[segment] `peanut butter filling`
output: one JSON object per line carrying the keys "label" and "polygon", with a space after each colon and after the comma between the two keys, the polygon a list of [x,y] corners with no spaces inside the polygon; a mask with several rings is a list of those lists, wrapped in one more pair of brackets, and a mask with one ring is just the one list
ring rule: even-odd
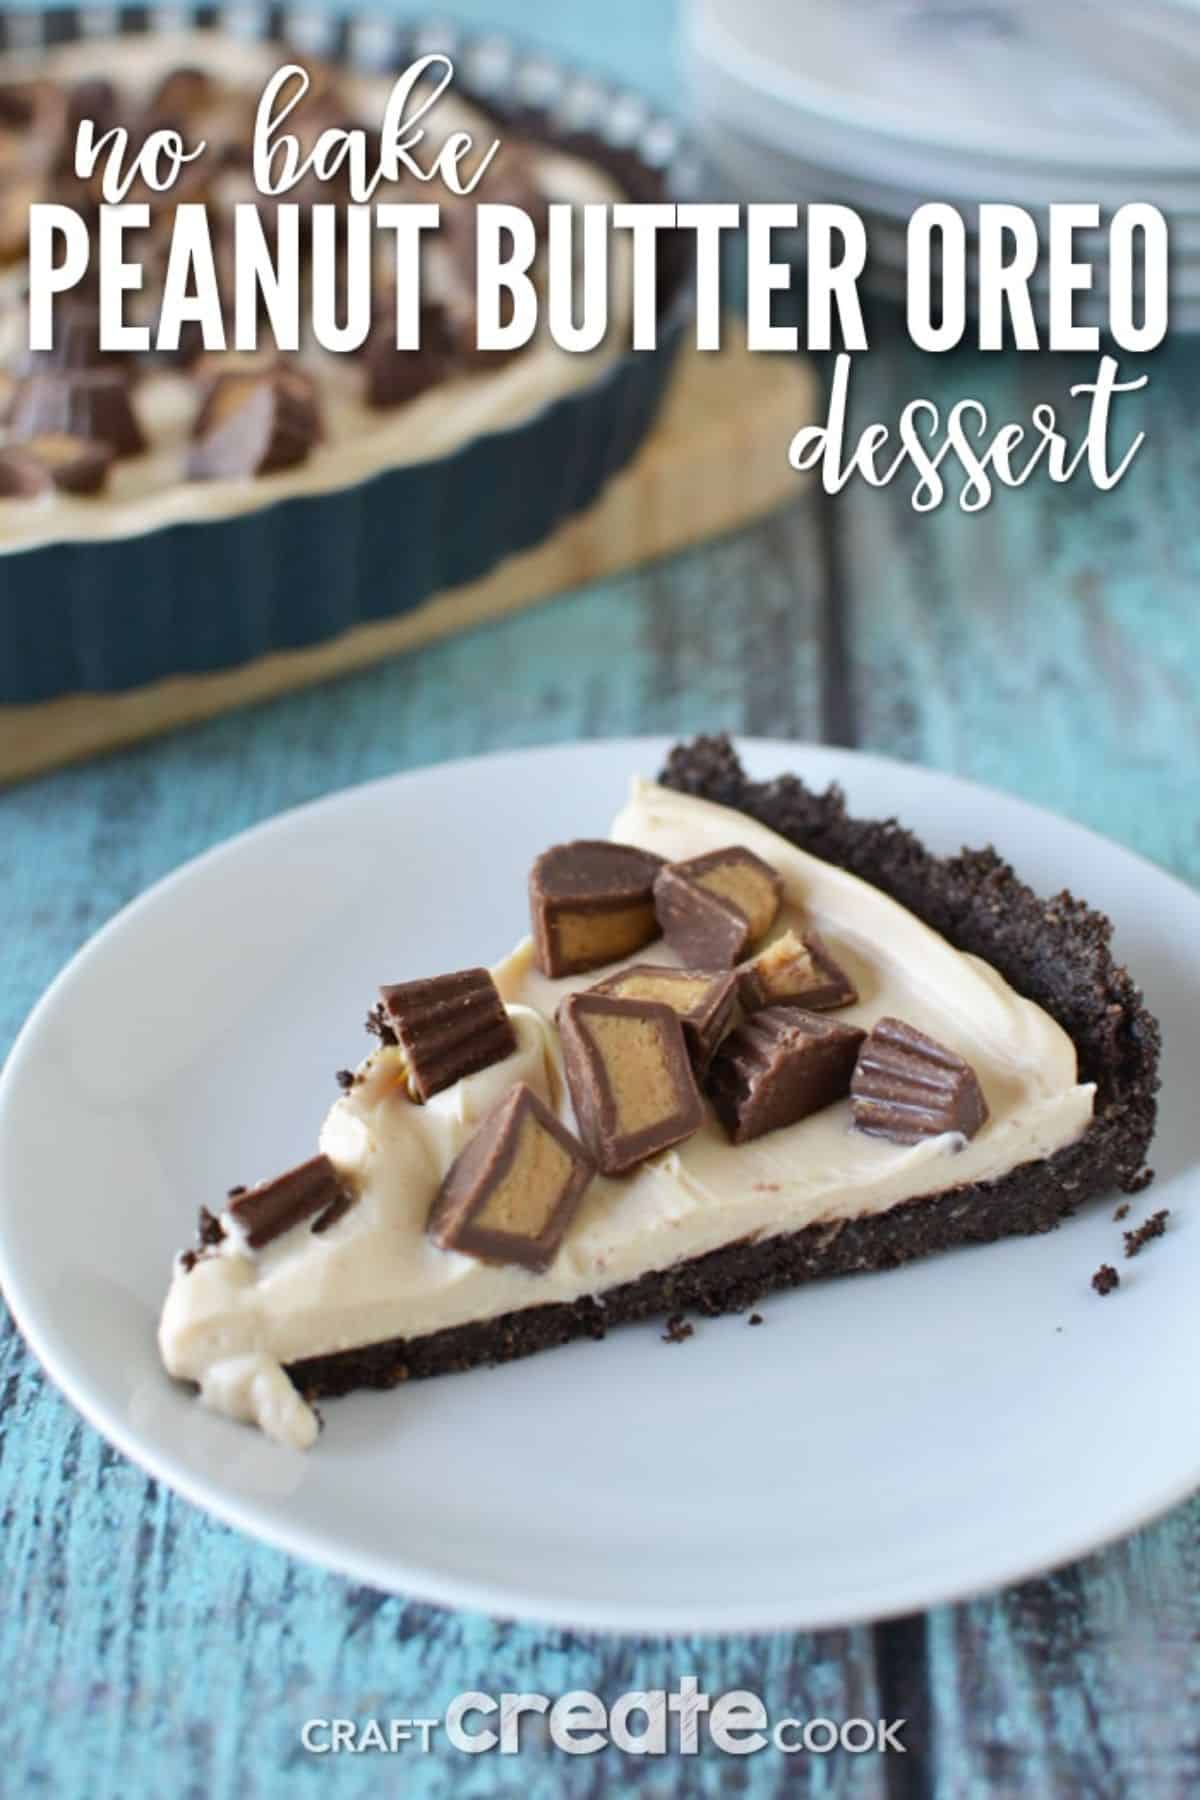
{"label": "peanut butter filling", "polygon": [[678,1079],[675,1066],[654,1021],[590,1015],[585,1028],[603,1062],[609,1080],[618,1132],[631,1135],[653,1126],[676,1111],[679,1103]]}
{"label": "peanut butter filling", "polygon": [[495,1187],[473,1220],[477,1227],[526,1238],[539,1238],[549,1224],[562,1192],[572,1173],[571,1158],[533,1116],[527,1115],[520,1128],[516,1150],[507,1173]]}
{"label": "peanut butter filling", "polygon": [[564,962],[589,967],[617,960],[638,950],[653,939],[658,929],[653,903],[648,902],[611,912],[585,911],[560,913],[554,923],[559,951]]}
{"label": "peanut butter filling", "polygon": [[623,998],[642,1000],[665,1004],[682,1016],[692,1011],[700,1002],[712,986],[712,978],[680,979],[676,980],[633,971],[613,985],[611,991]]}
{"label": "peanut butter filling", "polygon": [[757,939],[770,927],[778,911],[778,896],[773,884],[748,864],[731,861],[713,867],[692,877],[698,885],[736,907],[747,919],[752,939]]}
{"label": "peanut butter filling", "polygon": [[[254,1254],[231,1233],[212,1255],[175,1274],[159,1333],[168,1372],[200,1383],[207,1402],[293,1443],[311,1442],[316,1422],[282,1372],[296,1360],[400,1337],[415,1338],[532,1307],[593,1296],[742,1239],[758,1239],[880,1214],[913,1198],[1000,1176],[1076,1141],[1091,1119],[1094,1089],[1078,1080],[1074,1045],[1060,1026],[979,959],[956,950],[882,891],[778,838],[752,820],[687,796],[640,783],[614,826],[614,839],[677,861],[742,843],[778,870],[784,883],[782,927],[802,936],[810,921],[859,993],[838,1020],[869,1031],[884,1017],[899,1017],[970,1062],[977,1071],[989,1115],[969,1141],[954,1131],[906,1146],[851,1130],[850,1103],[842,1100],[786,1127],[735,1145],[716,1117],[615,1180],[596,1174],[547,1264],[536,1270],[441,1248],[426,1235],[430,1205],[452,1165],[493,1109],[522,1082],[572,1131],[581,1127],[566,1091],[560,1034],[553,1023],[564,1003],[596,984],[594,974],[548,979],[526,940],[493,971],[517,1039],[513,1054],[412,1107],[396,1084],[395,1051],[379,1050],[329,1113],[319,1145],[358,1200],[328,1231],[290,1231]],[[664,1088],[635,1103],[649,1084],[672,1080],[670,1062],[652,1031],[596,1042],[626,1116],[662,1118]],[[543,1199],[553,1165],[539,1163],[529,1184]],[[606,1009],[591,1002],[593,1029]]]}

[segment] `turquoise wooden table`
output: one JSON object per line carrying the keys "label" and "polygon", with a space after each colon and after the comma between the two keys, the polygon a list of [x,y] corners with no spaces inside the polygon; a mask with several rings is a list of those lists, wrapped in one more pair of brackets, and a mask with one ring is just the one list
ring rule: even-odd
{"label": "turquoise wooden table", "polygon": [[[41,1375],[0,1306],[0,1794],[83,1797],[466,1796],[521,1790],[531,1800],[618,1793],[767,1796],[781,1790],[856,1794],[1178,1796],[1200,1789],[1199,1508],[1195,1502],[1108,1552],[996,1596],[875,1627],[771,1639],[643,1642],[513,1626],[374,1593],[255,1545],[177,1500],[105,1446]],[[1179,342],[1152,359],[1150,392],[1126,416],[1149,431],[1145,452],[1116,493],[1028,488],[969,520],[948,509],[917,519],[902,495],[852,488],[832,503],[810,493],[747,533],[349,679],[16,788],[0,798],[0,1049],[63,961],[117,909],[178,862],[281,808],[387,771],[488,749],[592,735],[719,728],[861,745],[993,782],[1085,821],[1193,880],[1200,879],[1195,772],[1200,754],[1199,347]],[[666,1688],[687,1672],[711,1693],[746,1685],[778,1713],[905,1718],[908,1757],[696,1758],[692,1766],[531,1750],[506,1768],[489,1756],[306,1757],[298,1729],[308,1716],[436,1713],[464,1689]],[[859,419],[890,418],[910,395],[981,396],[1005,419],[1067,385],[1067,366],[964,355],[926,361],[902,346],[897,322],[880,313],[854,385]],[[671,95],[670,10],[663,0],[610,0],[602,11],[540,3],[521,11],[526,33]]]}

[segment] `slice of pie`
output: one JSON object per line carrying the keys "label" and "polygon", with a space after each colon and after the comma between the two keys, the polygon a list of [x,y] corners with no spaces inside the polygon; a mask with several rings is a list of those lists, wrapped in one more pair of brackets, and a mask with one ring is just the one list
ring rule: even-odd
{"label": "slice of pie", "polygon": [[645,1316],[744,1309],[765,1293],[824,1275],[892,1267],[933,1250],[1049,1229],[1093,1195],[1141,1186],[1154,1122],[1158,1033],[1127,973],[1110,958],[1108,922],[1067,894],[1043,903],[989,850],[939,860],[897,826],[849,819],[838,790],[816,795],[795,778],[750,783],[726,740],[702,740],[674,751],[658,784],[637,781],[607,840],[582,840],[545,851],[530,872],[531,935],[493,970],[469,969],[384,987],[369,1021],[380,1044],[343,1083],[311,1160],[202,1214],[199,1244],[178,1259],[159,1330],[166,1370],[198,1385],[205,1402],[300,1447],[317,1435],[316,1399],[516,1357]]}

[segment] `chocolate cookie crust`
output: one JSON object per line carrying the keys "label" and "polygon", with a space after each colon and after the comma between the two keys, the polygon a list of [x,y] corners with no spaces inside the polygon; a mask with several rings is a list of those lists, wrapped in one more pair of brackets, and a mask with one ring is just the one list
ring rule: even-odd
{"label": "chocolate cookie crust", "polygon": [[297,1362],[287,1372],[309,1400],[504,1361],[586,1336],[602,1337],[610,1325],[690,1310],[712,1315],[749,1308],[766,1293],[826,1276],[890,1268],[949,1247],[1050,1230],[1087,1200],[1117,1188],[1136,1193],[1151,1179],[1143,1164],[1154,1130],[1160,1033],[1128,973],[1110,955],[1111,922],[1068,893],[1040,900],[990,848],[938,859],[893,820],[871,821],[849,818],[840,788],[817,794],[793,775],[758,784],[747,777],[728,738],[715,736],[675,747],[660,778],[667,787],[740,810],[802,849],[853,872],[890,895],[961,950],[983,957],[1019,992],[1034,1000],[1062,1025],[1077,1046],[1081,1078],[1098,1086],[1094,1119],[1077,1143],[993,1181],[968,1184],[858,1220],[812,1226],[756,1243],[740,1242],[617,1287],[600,1298],[537,1307],[411,1340],[400,1339]]}

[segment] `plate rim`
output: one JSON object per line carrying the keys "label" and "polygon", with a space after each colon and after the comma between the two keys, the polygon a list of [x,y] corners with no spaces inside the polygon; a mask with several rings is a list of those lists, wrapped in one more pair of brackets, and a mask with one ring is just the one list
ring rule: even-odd
{"label": "plate rim", "polygon": [[[342,1576],[408,1599],[556,1628],[658,1637],[683,1634],[701,1636],[841,1628],[871,1623],[969,1599],[1041,1575],[1120,1540],[1172,1510],[1200,1487],[1200,1448],[1193,1467],[1148,1497],[1120,1509],[1102,1533],[1065,1527],[1049,1534],[1039,1550],[996,1559],[982,1581],[960,1578],[934,1584],[923,1574],[897,1580],[881,1606],[856,1593],[844,1607],[806,1610],[801,1597],[717,1608],[699,1602],[655,1607],[653,1616],[623,1603],[586,1602],[581,1607],[521,1590],[519,1582],[465,1577],[342,1545],[326,1534],[263,1509],[259,1497],[233,1495],[216,1480],[193,1475],[59,1363],[52,1331],[28,1299],[19,1269],[6,1246],[4,1196],[0,1191],[0,1295],[27,1347],[54,1386],[95,1430],[133,1463],[191,1504],[251,1538]],[[280,810],[184,861],[126,903],[75,952],[34,1004],[0,1070],[0,1141],[28,1058],[35,1053],[40,1022],[82,963],[103,952],[109,938],[199,869],[237,852],[246,840],[268,835],[299,816],[334,810],[348,799],[441,774],[463,774],[478,766],[564,755],[584,760],[597,750],[628,758],[630,769],[658,767],[675,736],[595,737],[511,747],[423,764],[368,779]],[[729,734],[746,762],[777,761],[780,773],[805,757],[824,763],[813,778],[838,782],[852,778],[827,766],[844,761],[904,781],[947,782],[975,797],[1068,827],[1104,852],[1169,885],[1186,904],[1200,908],[1200,894],[1189,884],[1140,853],[1055,810],[955,773],[868,751],[810,741]]]}
{"label": "plate rim", "polygon": [[[943,156],[991,158],[1017,166],[1033,164],[1058,178],[1070,174],[1085,176],[1097,167],[1111,167],[1112,140],[1101,135],[1072,138],[1069,132],[1022,131],[1019,148],[1014,149],[1011,133],[996,125],[960,131],[922,124],[912,112],[841,98],[831,84],[796,71],[780,72],[760,47],[739,39],[724,18],[717,18],[711,6],[695,6],[688,18],[684,47],[698,62],[740,85],[749,104],[765,99],[818,131],[823,127],[861,138],[926,149]],[[1118,167],[1129,175],[1161,175],[1196,177],[1198,146],[1186,138],[1162,137],[1150,146],[1127,147]]]}

